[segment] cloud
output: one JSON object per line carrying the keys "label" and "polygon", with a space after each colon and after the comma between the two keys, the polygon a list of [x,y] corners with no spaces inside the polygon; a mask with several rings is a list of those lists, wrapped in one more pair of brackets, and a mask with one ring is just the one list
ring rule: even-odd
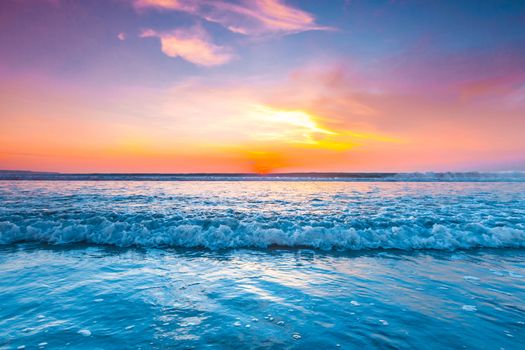
{"label": "cloud", "polygon": [[487,99],[491,97],[503,97],[511,95],[516,91],[520,90],[525,84],[525,72],[514,71],[514,72],[503,75],[480,79],[476,79],[460,84],[459,89],[460,96],[462,100],[466,101],[478,98],[482,98]]}
{"label": "cloud", "polygon": [[134,5],[136,9],[141,10],[152,8],[163,10],[171,10],[185,12],[221,25],[233,32],[248,35],[258,35],[274,33],[287,34],[313,30],[332,30],[333,28],[321,26],[316,23],[314,16],[307,12],[288,5],[281,0],[242,0],[238,2],[232,2],[220,0],[135,0]]}
{"label": "cloud", "polygon": [[368,106],[352,95],[352,88],[347,86],[347,82],[342,80],[334,81],[335,72],[309,72],[303,71],[299,79],[296,73],[290,77],[271,82],[265,80],[218,82],[211,79],[188,79],[167,90],[138,92],[140,98],[129,97],[129,100],[150,101],[139,108],[134,108],[135,113],[140,110],[141,115],[148,116],[148,128],[159,128],[168,132],[171,138],[175,135],[177,140],[193,147],[204,144],[214,147],[222,147],[240,149],[247,149],[265,152],[279,148],[279,153],[284,153],[293,158],[301,158],[303,154],[297,157],[292,154],[299,150],[314,150],[330,153],[345,152],[356,147],[399,142],[394,136],[378,131],[374,124],[375,113],[381,113]]}
{"label": "cloud", "polygon": [[[257,36],[273,34],[290,34],[313,30],[330,30],[334,28],[324,27],[317,24],[312,14],[285,4],[282,0],[241,0],[237,1],[215,0],[134,0],[133,5],[138,12],[153,9],[164,11],[177,11],[189,14],[203,20],[221,25],[231,32],[244,35]],[[213,44],[208,34],[200,27],[196,27],[190,30],[181,29],[168,33],[159,33],[151,29],[143,32],[141,37],[159,37],[162,45],[162,52],[171,57],[179,57],[196,64],[203,66],[216,66],[228,62],[234,58],[232,51],[228,48]]]}
{"label": "cloud", "polygon": [[229,48],[213,44],[205,31],[199,26],[189,28],[179,29],[169,32],[159,32],[149,29],[143,31],[140,37],[158,37],[161,42],[161,49],[163,53],[170,57],[179,57],[194,64],[207,67],[222,65],[230,61],[235,57]]}
{"label": "cloud", "polygon": [[164,9],[184,11],[191,12],[195,6],[196,1],[186,0],[134,0],[134,6],[139,9],[151,7],[155,8]]}

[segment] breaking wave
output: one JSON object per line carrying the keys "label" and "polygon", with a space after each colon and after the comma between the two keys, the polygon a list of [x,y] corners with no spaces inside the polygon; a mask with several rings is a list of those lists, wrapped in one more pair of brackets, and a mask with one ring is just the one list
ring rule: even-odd
{"label": "breaking wave", "polygon": [[445,250],[480,248],[525,248],[525,183],[359,183],[341,182],[335,183],[303,182],[163,182],[141,181],[133,182],[113,181],[93,182],[31,181],[6,181],[0,185],[0,244],[12,244],[18,242],[38,242],[56,245],[74,243],[105,244],[118,246],[206,248],[211,250],[232,248],[307,247],[325,250],[399,249],[404,250],[430,249]]}
{"label": "breaking wave", "polygon": [[38,242],[52,244],[84,243],[113,245],[123,247],[135,246],[144,247],[175,247],[219,249],[232,248],[267,248],[272,246],[295,247],[307,247],[325,250],[349,250],[392,249],[411,250],[426,249],[447,250],[481,248],[518,248],[525,247],[525,229],[522,224],[515,227],[501,226],[487,226],[477,223],[457,224],[429,223],[407,222],[393,226],[387,226],[382,223],[364,225],[364,221],[346,224],[320,220],[316,222],[278,220],[271,222],[261,222],[250,220],[237,220],[234,216],[211,220],[180,220],[151,216],[103,216],[97,215],[83,218],[71,218],[7,221],[0,222],[0,244],[10,244],[18,242]]}

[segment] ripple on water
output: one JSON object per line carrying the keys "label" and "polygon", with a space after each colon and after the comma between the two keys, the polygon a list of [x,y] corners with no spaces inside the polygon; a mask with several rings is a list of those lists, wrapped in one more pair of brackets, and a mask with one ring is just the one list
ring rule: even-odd
{"label": "ripple on water", "polygon": [[[52,244],[25,243],[0,245],[0,347],[10,348],[157,349],[196,348],[337,348],[361,349],[384,348],[413,349],[521,349],[524,343],[525,249],[503,249],[492,238],[518,239],[525,226],[525,198],[523,185],[485,184],[482,194],[480,184],[413,184],[405,185],[373,184],[221,184],[156,184],[62,183],[56,187],[43,183],[16,185],[38,187],[22,194],[16,191],[8,205],[0,206],[0,230],[2,237],[35,237]],[[185,247],[202,241],[214,248],[225,242],[234,246],[248,242],[254,245],[279,239],[290,246],[298,242],[324,248],[353,246],[357,251],[325,251],[309,248],[233,249],[170,248],[173,236]],[[500,247],[496,249],[449,251],[458,247],[457,243]],[[80,238],[110,245],[60,245]],[[395,243],[405,250],[376,251],[372,249]],[[115,248],[116,242],[137,243],[137,248]],[[320,198],[324,206],[310,206],[309,198]],[[56,193],[76,196],[65,203]],[[45,217],[39,209],[43,206],[50,207]],[[334,194],[352,193],[334,200]],[[118,191],[119,201],[111,201]],[[432,246],[435,250],[419,249]]]}

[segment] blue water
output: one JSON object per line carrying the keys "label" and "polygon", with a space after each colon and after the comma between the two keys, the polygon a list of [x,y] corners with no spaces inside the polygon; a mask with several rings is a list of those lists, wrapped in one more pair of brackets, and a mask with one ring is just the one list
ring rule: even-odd
{"label": "blue water", "polygon": [[2,181],[0,185],[0,348],[4,349],[188,349],[193,348],[316,349],[522,349],[525,342],[525,183],[493,182],[266,182],[82,181]]}

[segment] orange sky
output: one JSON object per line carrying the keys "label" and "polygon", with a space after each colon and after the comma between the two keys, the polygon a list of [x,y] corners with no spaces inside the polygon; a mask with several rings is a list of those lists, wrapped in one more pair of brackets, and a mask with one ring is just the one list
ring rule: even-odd
{"label": "orange sky", "polygon": [[[72,172],[256,172],[335,171],[417,171],[514,170],[525,167],[525,54],[510,39],[503,47],[490,41],[491,50],[456,49],[460,45],[484,43],[483,31],[469,33],[465,26],[465,40],[440,44],[429,24],[402,12],[407,8],[389,6],[393,31],[355,27],[356,13],[341,13],[337,8],[293,5],[285,1],[217,2],[136,0],[108,4],[105,11],[87,4],[72,5],[58,0],[47,2],[5,2],[0,21],[0,46],[4,59],[0,64],[0,169]],[[426,33],[420,37],[393,24],[413,23]],[[380,27],[389,23],[370,16]],[[70,20],[71,13],[82,26]],[[388,37],[395,45],[384,41]]]}

